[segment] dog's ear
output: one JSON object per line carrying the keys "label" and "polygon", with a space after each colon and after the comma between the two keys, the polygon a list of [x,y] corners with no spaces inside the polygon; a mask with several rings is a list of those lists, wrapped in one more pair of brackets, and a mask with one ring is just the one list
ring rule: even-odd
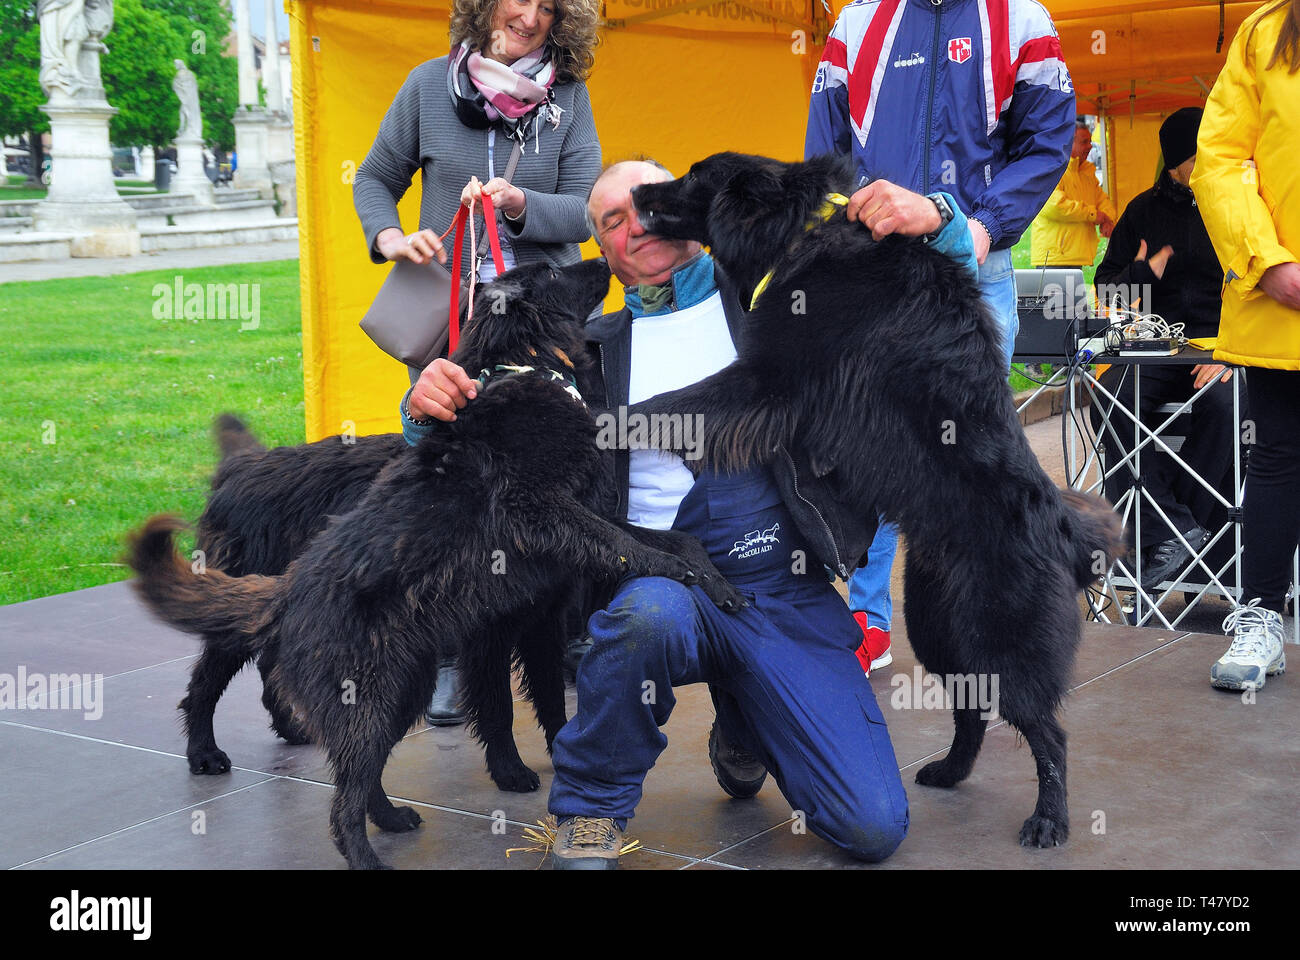
{"label": "dog's ear", "polygon": [[710,213],[711,223],[727,224],[729,228],[713,238],[712,248],[715,256],[725,267],[734,271],[740,264],[750,263],[765,270],[775,263],[803,221],[805,216],[798,204],[791,201],[778,171],[767,168],[756,168],[734,175],[715,196]]}

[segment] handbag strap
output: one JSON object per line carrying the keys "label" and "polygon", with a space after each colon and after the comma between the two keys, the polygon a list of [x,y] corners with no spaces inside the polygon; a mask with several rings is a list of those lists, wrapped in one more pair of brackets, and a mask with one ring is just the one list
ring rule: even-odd
{"label": "handbag strap", "polygon": [[[514,141],[511,153],[502,177],[507,183],[511,183],[522,153],[522,147],[520,141]],[[478,243],[475,254],[476,261],[482,259],[489,236],[485,234],[484,238]],[[498,262],[498,273],[500,271]],[[492,228],[495,230],[495,223]]]}

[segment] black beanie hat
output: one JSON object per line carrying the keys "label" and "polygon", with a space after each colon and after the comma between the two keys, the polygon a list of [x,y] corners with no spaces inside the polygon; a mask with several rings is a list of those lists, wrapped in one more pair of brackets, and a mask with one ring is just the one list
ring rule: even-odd
{"label": "black beanie hat", "polygon": [[1165,168],[1174,169],[1197,153],[1197,137],[1203,113],[1202,107],[1184,107],[1174,112],[1163,122],[1159,131],[1159,137]]}

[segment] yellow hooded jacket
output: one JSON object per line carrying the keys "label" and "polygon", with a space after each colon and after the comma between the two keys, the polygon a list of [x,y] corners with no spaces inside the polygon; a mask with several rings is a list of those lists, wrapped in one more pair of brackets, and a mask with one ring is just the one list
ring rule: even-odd
{"label": "yellow hooded jacket", "polygon": [[1244,21],[1229,49],[1226,63],[1208,98],[1198,138],[1198,154],[1190,183],[1225,275],[1222,312],[1215,359],[1222,362],[1286,370],[1300,370],[1300,312],[1271,299],[1257,284],[1267,268],[1300,259],[1300,139],[1300,71],[1291,74],[1283,58],[1267,70],[1287,10],[1271,3]]}
{"label": "yellow hooded jacket", "polygon": [[1033,222],[1031,237],[1032,265],[1037,266],[1062,264],[1073,265],[1091,265],[1096,258],[1098,239],[1096,227],[1101,212],[1113,221],[1117,219],[1115,207],[1098,182],[1095,166],[1087,161],[1071,158],[1060,181]]}

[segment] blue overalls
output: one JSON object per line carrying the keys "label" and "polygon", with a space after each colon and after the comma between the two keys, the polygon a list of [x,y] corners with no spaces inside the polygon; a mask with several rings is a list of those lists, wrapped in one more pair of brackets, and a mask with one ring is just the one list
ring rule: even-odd
{"label": "blue overalls", "polygon": [[890,856],[907,834],[908,806],[893,749],[873,693],[853,652],[863,635],[812,553],[804,546],[766,468],[733,475],[701,475],[682,502],[673,527],[700,538],[719,570],[752,602],[735,615],[718,610],[701,589],[662,578],[629,578],[622,583],[608,607],[589,618],[592,646],[579,667],[577,713],[557,735],[552,749],[555,772],[548,808],[560,818],[578,815],[630,820],[640,799],[645,776],[668,742],[660,730],[675,705],[673,686],[710,682],[725,739],[753,753],[768,769],[793,810],[802,812],[808,829],[858,858],[875,862]]}

